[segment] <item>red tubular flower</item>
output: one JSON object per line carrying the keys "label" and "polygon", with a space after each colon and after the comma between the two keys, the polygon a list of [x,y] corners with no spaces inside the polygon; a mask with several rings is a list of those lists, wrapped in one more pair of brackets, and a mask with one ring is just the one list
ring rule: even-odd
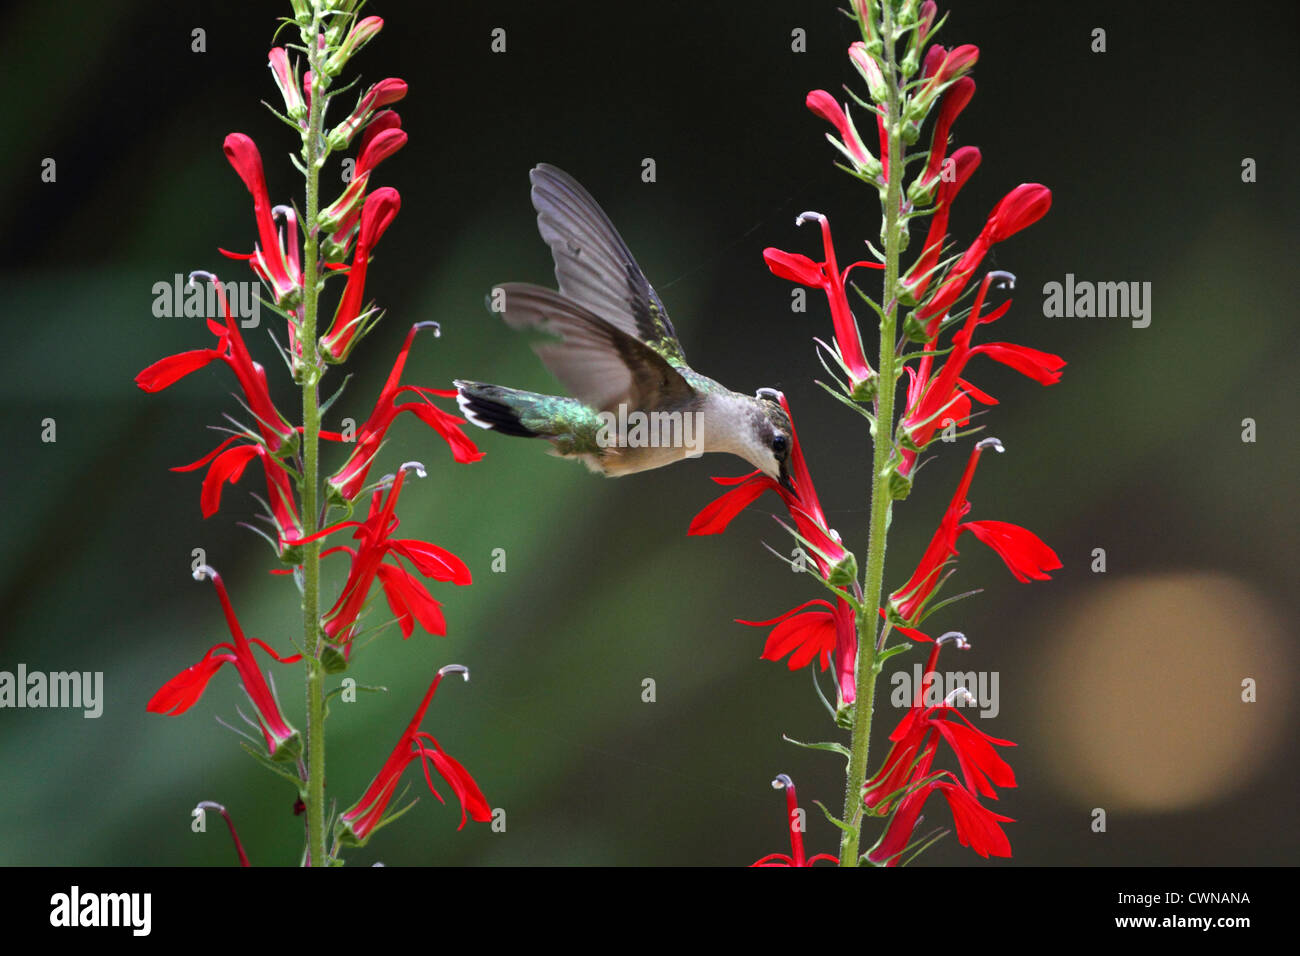
{"label": "red tubular flower", "polygon": [[806,857],[803,842],[803,822],[805,815],[798,806],[795,785],[788,775],[780,774],[772,782],[773,789],[785,789],[787,808],[787,823],[790,835],[791,847],[791,855],[775,853],[760,858],[750,867],[776,867],[781,866],[798,867],[811,866],[821,860],[827,860],[838,864],[838,858],[829,854],[817,854],[810,858]]}
{"label": "red tubular flower", "polygon": [[[449,443],[455,462],[466,463],[479,460],[484,455],[460,428],[466,421],[433,405],[431,396],[454,398],[455,391],[400,385],[401,377],[416,331],[425,328],[437,329],[437,323],[428,322],[412,325],[385,384],[370,415],[357,431],[355,450],[341,468],[326,480],[329,493],[336,502],[351,501],[363,486],[371,464],[383,441],[387,430],[396,416],[402,412],[411,412]],[[415,394],[419,400],[398,404],[397,399],[403,393]]]}
{"label": "red tubular flower", "polygon": [[323,216],[331,215],[338,218],[338,223],[333,228],[329,240],[331,261],[340,261],[344,258],[355,227],[362,211],[370,174],[378,164],[395,153],[406,144],[408,137],[400,128],[400,118],[395,111],[385,110],[375,116],[367,127],[361,139],[352,180],[342,196],[324,212]]}
{"label": "red tubular flower", "polygon": [[[787,668],[794,670],[818,661],[823,672],[829,667],[833,653],[836,664],[836,682],[839,708],[843,708],[856,699],[854,667],[856,663],[857,641],[856,618],[852,608],[843,598],[836,598],[834,603],[821,599],[811,600],[775,618],[765,621],[738,620],[737,623],[758,627],[776,625],[768,635],[761,658],[777,662],[788,655]],[[808,611],[813,605],[827,610]]]}
{"label": "red tubular flower", "polygon": [[954,83],[944,95],[933,131],[930,152],[925,170],[919,179],[921,189],[928,191],[939,178],[946,154],[948,137],[952,124],[974,95],[976,83],[969,77],[962,77]]}
{"label": "red tubular flower", "polygon": [[209,466],[202,486],[200,502],[204,519],[209,518],[219,510],[221,495],[225,483],[235,484],[240,480],[248,464],[256,457],[261,460],[267,483],[267,503],[277,529],[277,550],[283,557],[295,541],[302,537],[303,529],[297,511],[292,478],[281,463],[261,443],[231,444],[240,440],[240,436],[231,436],[206,456],[188,465],[172,467],[171,471],[186,472]]}
{"label": "red tubular flower", "polygon": [[147,711],[169,715],[185,713],[200,698],[213,674],[225,663],[233,664],[238,672],[246,692],[257,711],[259,724],[269,752],[276,759],[294,759],[301,751],[301,738],[283,717],[276,700],[256,662],[251,645],[255,643],[279,663],[293,663],[301,660],[301,654],[282,658],[262,640],[246,638],[238,621],[221,578],[212,568],[204,565],[195,570],[195,578],[201,580],[206,576],[214,582],[234,644],[220,643],[210,648],[201,661],[178,674],[161,687],[147,704]]}
{"label": "red tubular flower", "polygon": [[458,665],[449,665],[439,670],[422,701],[395,748],[358,802],[341,814],[335,832],[347,842],[362,846],[376,830],[385,823],[385,812],[403,772],[408,764],[421,759],[427,785],[439,802],[446,802],[434,787],[429,770],[430,763],[453,790],[462,807],[462,817],[459,829],[463,829],[468,818],[480,822],[490,821],[493,813],[479,787],[465,768],[443,750],[435,737],[418,729],[436,690],[444,676],[450,673],[460,673],[468,681],[468,670]]}
{"label": "red tubular flower", "polygon": [[[254,212],[260,241],[251,258],[255,271],[272,287],[277,304],[294,304],[301,295],[302,283],[301,271],[291,268],[289,257],[281,245],[279,234],[275,226],[260,154],[252,139],[243,133],[231,133],[225,138],[224,148],[226,156],[254,199]],[[291,235],[286,238],[289,243],[297,243],[297,235]]]}
{"label": "red tubular flower", "polygon": [[965,146],[955,151],[952,156],[954,175],[951,180],[940,180],[935,205],[922,253],[904,280],[904,285],[915,300],[919,301],[924,295],[938,263],[946,238],[952,203],[957,195],[979,166],[981,155],[977,147]]}
{"label": "red tubular flower", "polygon": [[840,360],[849,377],[850,390],[865,397],[867,388],[873,384],[876,374],[866,358],[858,328],[847,299],[845,284],[852,269],[859,266],[880,269],[882,264],[863,261],[855,262],[841,273],[837,265],[828,219],[819,213],[805,212],[796,219],[797,226],[808,220],[817,220],[821,226],[825,260],[818,263],[803,255],[787,253],[771,247],[765,249],[763,255],[771,273],[802,285],[821,287],[827,296],[831,311],[834,333]]}
{"label": "red tubular flower", "polygon": [[[900,432],[915,449],[923,449],[948,419],[960,426],[969,422],[972,397],[985,404],[997,404],[996,400],[960,377],[970,359],[979,353],[1007,365],[1044,385],[1054,384],[1060,380],[1065,361],[1057,355],[1010,343],[993,343],[971,346],[973,332],[978,325],[992,323],[1004,315],[1011,305],[1009,300],[987,315],[980,314],[990,284],[995,280],[1012,280],[1010,273],[990,272],[985,276],[963,328],[954,335],[952,349],[938,374],[931,376],[933,356],[923,356],[915,372],[909,369],[909,385],[906,407],[900,423]],[[914,455],[900,471],[905,475],[910,471]]]}
{"label": "red tubular flower", "polygon": [[970,71],[978,61],[979,51],[977,45],[967,44],[948,50],[936,44],[929,47],[923,60],[923,76],[929,80],[916,95],[916,100],[922,104],[927,104],[951,81]]}
{"label": "red tubular flower", "polygon": [[1007,238],[1037,221],[1049,210],[1051,203],[1051,191],[1039,184],[1021,184],[1005,196],[992,211],[979,235],[955,265],[930,302],[916,309],[916,319],[926,323],[932,339],[942,318],[961,295],[970,277],[992,245]]}
{"label": "red tubular flower", "polygon": [[995,550],[1019,581],[1050,579],[1049,571],[1063,567],[1054,551],[1027,529],[1001,522],[961,522],[971,507],[967,494],[979,458],[985,448],[994,447],[1000,452],[1004,449],[996,438],[988,438],[976,443],[954,496],[912,577],[889,597],[889,605],[892,615],[905,624],[914,622],[938,586],[942,569],[951,557],[958,554],[954,543],[961,532],[968,531]]}
{"label": "red tubular flower", "polygon": [[[409,638],[417,621],[429,634],[446,635],[446,625],[438,603],[416,577],[405,570],[397,559],[405,558],[426,578],[461,585],[471,584],[471,575],[464,563],[452,553],[430,543],[412,539],[396,539],[391,536],[400,525],[393,512],[407,471],[414,470],[423,478],[424,468],[417,461],[402,464],[386,495],[381,487],[373,493],[368,516],[364,522],[346,521],[291,543],[301,544],[324,537],[343,528],[355,528],[353,537],[359,542],[357,549],[341,546],[326,549],[321,556],[342,552],[348,553],[352,560],[349,575],[337,600],[324,616],[323,630],[332,641],[349,643],[355,634],[358,617],[367,603],[372,584],[378,579],[405,638]],[[392,558],[392,564],[384,564],[384,558]]]}
{"label": "red tubular flower", "polygon": [[283,443],[296,438],[296,434],[276,409],[270,397],[265,371],[261,365],[253,360],[242,338],[238,323],[232,316],[221,286],[216,276],[205,272],[194,272],[189,279],[201,276],[213,282],[225,320],[224,326],[211,319],[207,320],[209,329],[218,338],[217,347],[186,352],[160,359],[136,375],[135,381],[142,390],[152,393],[165,389],[180,379],[214,361],[223,361],[232,369],[242,389],[248,407],[255,417],[263,440],[272,452],[278,451]]}
{"label": "red tubular flower", "polygon": [[[721,533],[740,512],[768,489],[776,491],[785,503],[799,535],[810,545],[811,557],[823,579],[828,579],[841,563],[852,557],[835,533],[828,528],[784,395],[778,393],[778,401],[791,421],[790,475],[794,492],[760,471],[734,478],[713,478],[719,484],[732,488],[704,508],[693,519],[687,534],[700,535]],[[856,699],[854,668],[857,654],[856,621],[850,604],[838,597],[833,604],[823,600],[810,601],[777,618],[764,622],[739,621],[750,626],[777,625],[769,635],[762,657],[774,661],[792,653],[788,666],[792,669],[820,660],[823,671],[828,665],[827,655],[833,648],[839,706],[844,707]],[[801,613],[815,604],[829,610]]]}
{"label": "red tubular flower", "polygon": [[365,123],[373,111],[401,100],[406,94],[408,87],[404,80],[396,78],[386,78],[370,87],[361,98],[352,114],[327,134],[331,149],[341,150],[346,147],[354,135]]}
{"label": "red tubular flower", "polygon": [[[360,228],[356,248],[345,289],[338,306],[330,329],[321,340],[322,349],[335,361],[344,361],[363,328],[366,317],[361,312],[366,274],[371,250],[394,219],[400,207],[400,194],[391,187],[383,187],[372,192],[366,199],[360,218]],[[392,131],[402,135],[400,130]]]}
{"label": "red tubular flower", "polygon": [[[994,746],[1016,746],[1013,742],[988,735],[977,729],[948,701],[932,706],[923,705],[926,686],[935,672],[940,649],[947,639],[956,637],[959,647],[968,647],[961,635],[952,632],[935,641],[924,671],[922,687],[918,688],[914,703],[891,735],[892,748],[880,769],[867,783],[863,794],[866,805],[878,813],[895,813],[879,845],[868,855],[873,862],[897,865],[914,831],[922,806],[936,789],[948,800],[956,825],[959,842],[983,856],[1010,856],[1010,845],[997,823],[1013,821],[980,805],[976,793],[997,800],[995,787],[1016,787],[1014,771],[994,750]],[[962,772],[962,780],[947,771],[932,773],[932,765],[940,739],[952,749]]]}

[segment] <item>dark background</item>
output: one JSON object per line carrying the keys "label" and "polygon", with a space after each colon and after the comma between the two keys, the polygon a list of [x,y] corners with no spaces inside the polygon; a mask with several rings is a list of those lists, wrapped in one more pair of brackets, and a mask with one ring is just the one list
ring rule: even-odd
{"label": "dark background", "polygon": [[[1052,187],[1052,212],[988,260],[1019,275],[1016,305],[991,336],[1059,353],[1070,362],[1061,384],[1048,389],[983,360],[967,376],[1002,400],[983,421],[1009,452],[980,466],[972,514],[1032,527],[1066,564],[1051,582],[1019,585],[983,547],[965,542],[955,589],[986,588],[931,623],[965,631],[975,648],[946,666],[1000,672],[1001,714],[981,727],[1020,744],[1009,756],[1021,784],[1000,800],[1018,864],[1277,864],[1296,858],[1295,595],[1295,18],[1291,4],[1254,5],[1248,17],[1209,5],[958,3],[941,41],[979,44],[978,92],[953,132],[985,157],[952,216],[953,236],[969,242],[998,198],[1023,180]],[[215,250],[252,248],[251,202],[220,151],[227,131],[248,132],[263,150],[273,201],[302,200],[287,154],[298,140],[257,104],[279,99],[264,63],[283,4],[50,3],[12,9],[0,45],[7,108],[0,174],[4,532],[0,558],[0,669],[104,671],[107,703],[98,721],[71,711],[0,710],[0,863],[231,863],[220,825],[191,834],[188,812],[202,798],[226,803],[256,864],[295,863],[302,843],[291,790],[259,769],[216,722],[246,708],[228,671],[184,717],[147,715],[144,704],[159,685],[226,636],[215,595],[187,577],[194,547],[225,574],[245,628],[286,652],[295,633],[295,594],[257,538],[234,526],[253,512],[259,474],[228,490],[219,516],[201,520],[198,477],[166,471],[209,451],[222,412],[236,412],[230,375],[214,366],[153,397],[133,386],[134,373],[163,355],[210,344],[199,322],[152,316],[153,283],[199,267],[247,279]],[[687,538],[689,519],[743,463],[714,457],[612,482],[546,456],[540,445],[474,431],[486,459],[460,467],[418,422],[398,422],[378,468],[419,457],[431,470],[402,497],[404,532],[450,547],[474,569],[472,588],[434,587],[450,622],[447,638],[386,636],[366,650],[351,674],[392,692],[336,707],[330,725],[329,792],[350,805],[388,754],[437,666],[466,663],[474,681],[444,685],[423,725],[472,771],[509,828],[454,830],[459,814],[429,798],[416,769],[406,776],[421,805],[349,861],[397,864],[741,864],[787,847],[775,773],[791,773],[810,812],[809,852],[835,851],[835,834],[811,804],[842,805],[840,761],[781,742],[833,736],[806,674],[758,660],[764,634],[732,622],[773,616],[819,593],[761,549],[789,550],[768,495],[718,538]],[[865,557],[868,445],[858,419],[819,390],[811,338],[831,333],[823,297],[792,316],[789,285],[764,268],[764,246],[817,253],[817,234],[792,222],[804,208],[830,213],[843,262],[879,231],[876,195],[834,168],[825,125],[802,106],[806,91],[857,81],[844,54],[854,27],[826,4],[497,4],[492,7],[374,3],[389,25],[348,73],[410,82],[400,113],[411,140],[371,181],[399,188],[404,206],[372,262],[367,292],[389,310],[384,324],[358,348],[339,414],[364,418],[410,322],[439,319],[444,337],[418,340],[405,380],[438,387],[462,376],[544,390],[554,384],[530,350],[482,307],[493,282],[552,280],[527,195],[527,169],[544,160],[574,173],[607,208],[671,310],[693,364],[740,391],[773,385],[787,391],[830,523]],[[965,446],[939,455],[895,514],[886,587],[904,581],[930,536],[965,459]],[[1065,277],[1153,283],[1153,321],[1043,318],[1041,287]],[[287,410],[295,396],[260,330],[248,337]],[[304,726],[297,673],[276,674],[289,719]],[[928,864],[980,862],[950,836],[923,858]],[[883,685],[873,767],[898,716]],[[1258,183],[1241,182],[1242,158],[1258,160]],[[1107,30],[1107,53],[1090,53],[1092,28]],[[488,50],[495,26],[507,29],[507,53]],[[506,548],[507,573],[490,572],[492,548]],[[807,53],[790,52],[792,28],[807,30]],[[1240,702],[1242,679],[1258,681],[1258,702]],[[40,442],[42,419],[57,420],[57,443]],[[640,181],[642,158],[656,159],[658,182]],[[57,160],[57,183],[40,182],[43,158]],[[190,52],[192,28],[206,30],[207,52]],[[1090,571],[1093,548],[1106,549],[1107,573]],[[640,701],[643,678],[657,681],[657,703]],[[1258,442],[1241,442],[1243,418],[1257,421]],[[1107,810],[1107,832],[1091,832],[1094,808]],[[928,823],[950,822],[936,799]]]}

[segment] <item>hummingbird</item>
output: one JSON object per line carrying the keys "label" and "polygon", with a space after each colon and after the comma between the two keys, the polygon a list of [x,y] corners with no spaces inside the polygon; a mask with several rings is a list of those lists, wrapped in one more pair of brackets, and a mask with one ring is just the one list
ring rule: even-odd
{"label": "hummingbird", "polygon": [[562,397],[461,379],[456,381],[458,407],[472,424],[508,435],[548,440],[553,455],[581,460],[593,471],[612,478],[656,468],[708,452],[725,452],[741,457],[793,492],[789,471],[792,427],[775,390],[763,387],[753,395],[735,392],[690,367],[665,307],[611,221],[583,186],[559,168],[543,163],[530,171],[531,195],[541,237],[551,248],[559,291],[528,283],[506,283],[494,288],[490,302],[512,328],[538,331],[548,337],[533,348],[570,394]]}

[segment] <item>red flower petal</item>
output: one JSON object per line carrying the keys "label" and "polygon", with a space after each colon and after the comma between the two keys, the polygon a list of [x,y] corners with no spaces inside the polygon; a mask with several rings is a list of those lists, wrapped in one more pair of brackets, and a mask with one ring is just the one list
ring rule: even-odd
{"label": "red flower petal", "polygon": [[219,349],[200,349],[180,353],[166,357],[152,364],[136,375],[135,382],[142,390],[152,393],[165,389],[180,379],[222,357]]}
{"label": "red flower petal", "polygon": [[769,488],[780,487],[771,478],[762,477],[738,486],[716,499],[699,512],[692,521],[688,531],[689,535],[703,535],[721,533],[742,510],[759,497]]}
{"label": "red flower petal", "polygon": [[1026,582],[1031,579],[1048,580],[1050,576],[1047,571],[1059,569],[1062,565],[1056,553],[1037,536],[1023,527],[1000,521],[986,520],[967,522],[961,525],[960,530],[968,530],[978,539],[996,552],[1019,581]]}

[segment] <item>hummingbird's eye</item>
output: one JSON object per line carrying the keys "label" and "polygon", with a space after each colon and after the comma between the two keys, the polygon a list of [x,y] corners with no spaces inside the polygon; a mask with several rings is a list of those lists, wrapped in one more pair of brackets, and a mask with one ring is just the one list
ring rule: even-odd
{"label": "hummingbird's eye", "polygon": [[779,458],[783,458],[789,450],[789,439],[785,435],[777,433],[774,437],[771,445],[774,455]]}

